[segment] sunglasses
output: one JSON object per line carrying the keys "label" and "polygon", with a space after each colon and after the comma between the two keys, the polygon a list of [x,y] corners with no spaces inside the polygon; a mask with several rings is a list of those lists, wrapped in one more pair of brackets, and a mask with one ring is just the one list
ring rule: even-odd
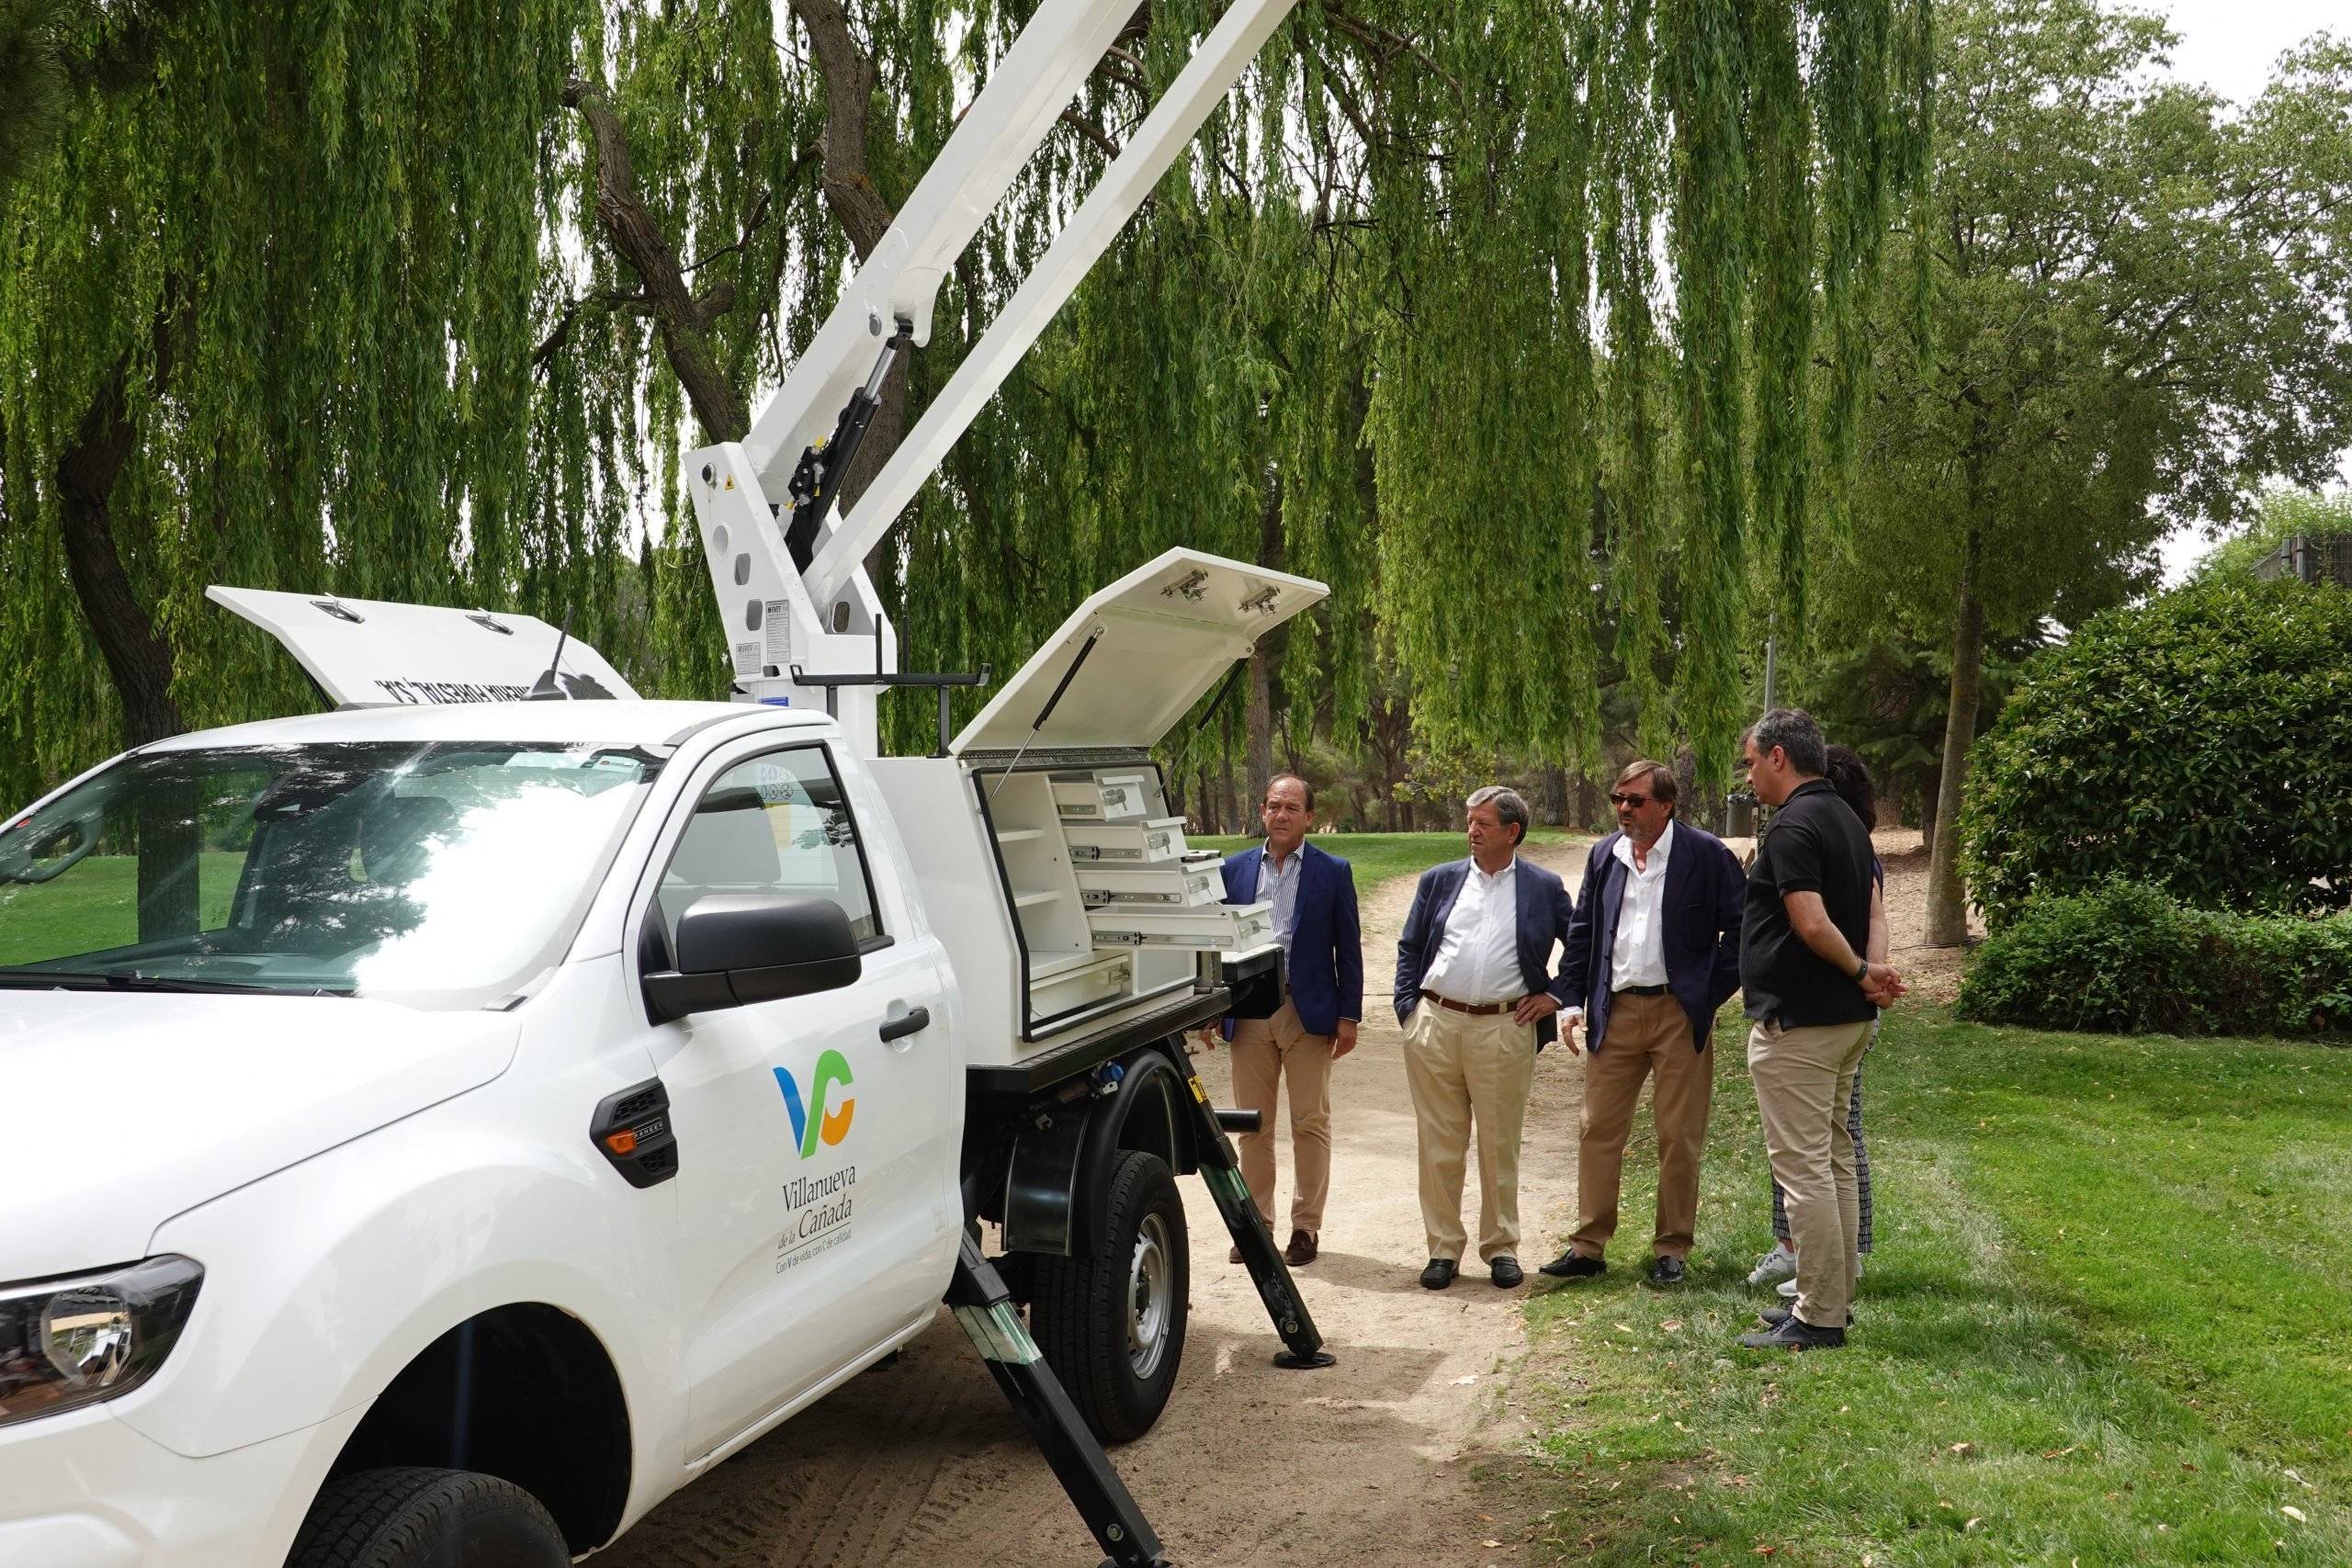
{"label": "sunglasses", "polygon": [[1620,808],[1637,809],[1650,803],[1651,797],[1647,795],[1618,793],[1612,793],[1609,797],[1612,804]]}

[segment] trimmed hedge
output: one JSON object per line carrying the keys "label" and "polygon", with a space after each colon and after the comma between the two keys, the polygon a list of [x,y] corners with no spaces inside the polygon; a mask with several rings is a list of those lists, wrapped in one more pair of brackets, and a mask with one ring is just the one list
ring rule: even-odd
{"label": "trimmed hedge", "polygon": [[2352,916],[2241,915],[2193,908],[2144,884],[2116,881],[2080,894],[2038,896],[1977,951],[1957,1002],[1961,1016],[1989,1022],[2097,1032],[2306,1036],[2352,1033]]}
{"label": "trimmed hedge", "polygon": [[2342,910],[2352,895],[2352,592],[2290,581],[2193,587],[2092,619],[2067,642],[2034,656],[1996,724],[1974,747],[1959,831],[1968,892],[1996,931],[2036,896],[2085,891],[2117,877],[2148,883],[2202,908],[2272,911]]}

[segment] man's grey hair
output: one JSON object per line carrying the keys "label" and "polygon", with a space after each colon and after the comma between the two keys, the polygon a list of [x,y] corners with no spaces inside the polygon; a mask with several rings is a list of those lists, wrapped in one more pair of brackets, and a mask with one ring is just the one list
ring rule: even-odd
{"label": "man's grey hair", "polygon": [[1518,831],[1514,843],[1523,842],[1532,820],[1529,805],[1515,790],[1504,785],[1490,785],[1476,790],[1466,798],[1465,810],[1487,805],[1493,805],[1500,823],[1516,826]]}
{"label": "man's grey hair", "polygon": [[1767,712],[1743,737],[1753,741],[1759,757],[1777,746],[1784,751],[1792,769],[1799,773],[1818,778],[1827,773],[1826,741],[1818,722],[1805,709],[1776,708]]}

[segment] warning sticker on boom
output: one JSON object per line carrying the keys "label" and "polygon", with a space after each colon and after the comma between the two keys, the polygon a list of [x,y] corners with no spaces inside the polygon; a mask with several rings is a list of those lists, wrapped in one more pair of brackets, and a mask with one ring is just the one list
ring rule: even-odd
{"label": "warning sticker on boom", "polygon": [[779,599],[764,601],[763,615],[764,638],[764,663],[781,671],[787,671],[793,660],[791,646],[791,620],[787,601]]}
{"label": "warning sticker on boom", "polygon": [[763,664],[761,644],[756,641],[733,643],[732,647],[734,674],[740,678],[755,678],[761,675]]}

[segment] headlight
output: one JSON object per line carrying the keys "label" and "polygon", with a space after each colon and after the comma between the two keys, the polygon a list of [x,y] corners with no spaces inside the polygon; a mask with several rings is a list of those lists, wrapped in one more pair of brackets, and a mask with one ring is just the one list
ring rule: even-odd
{"label": "headlight", "polygon": [[189,1316],[204,1270],[186,1257],[165,1256],[91,1275],[0,1288],[0,1426],[115,1397],[144,1382],[164,1359]]}

